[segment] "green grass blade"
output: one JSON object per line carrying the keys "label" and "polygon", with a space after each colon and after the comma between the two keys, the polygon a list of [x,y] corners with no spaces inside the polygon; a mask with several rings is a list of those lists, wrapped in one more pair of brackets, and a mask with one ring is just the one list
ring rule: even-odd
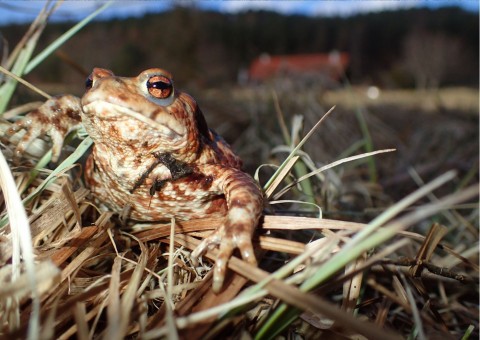
{"label": "green grass blade", "polygon": [[469,325],[469,326],[462,337],[461,340],[468,340],[470,337],[472,332],[474,331],[475,327],[474,325]]}
{"label": "green grass blade", "polygon": [[296,146],[285,160],[271,177],[267,183],[265,184],[264,189],[265,190],[273,183],[275,179],[281,172],[290,159],[295,156],[297,152],[304,144],[309,138],[316,130],[327,116],[334,110],[335,106],[334,106],[326,113],[322,116],[322,117],[315,125],[305,136]]}
{"label": "green grass blade", "polygon": [[[358,103],[356,103],[355,107],[355,113],[363,138],[364,147],[366,152],[370,152],[374,150],[373,140],[372,140],[370,132],[364,116],[364,108]],[[367,160],[367,164],[369,172],[370,181],[374,183],[378,182],[378,172],[376,167],[376,163],[375,159],[371,158]],[[354,99],[354,92],[350,82],[348,78],[344,74],[343,78],[345,83],[345,87],[348,91],[352,99]]]}
{"label": "green grass blade", "polygon": [[49,184],[55,180],[57,175],[61,172],[65,170],[66,168],[71,166],[77,162],[79,158],[83,156],[93,143],[92,138],[87,138],[81,142],[74,152],[70,155],[54,170],[52,172],[32,193],[23,200],[24,204],[27,204],[45,189]]}
{"label": "green grass blade", "polygon": [[[23,204],[26,205],[38,195],[51,183],[55,180],[57,175],[63,171],[77,162],[79,158],[83,156],[86,151],[90,148],[93,143],[92,139],[88,137],[81,142],[74,152],[70,155],[54,170],[52,172],[32,193],[23,200]],[[8,217],[4,216],[0,221],[0,228],[3,228],[8,222]]]}
{"label": "green grass blade", "polygon": [[71,28],[57,39],[34,58],[28,64],[25,69],[25,74],[27,74],[31,71],[48,57],[52,53],[92,20],[99,14],[112,5],[113,1],[108,1],[102,6],[84,19]]}
{"label": "green grass blade", "polygon": [[318,174],[336,166],[342,164],[356,160],[361,159],[372,156],[382,153],[395,151],[395,149],[387,149],[383,150],[379,150],[368,153],[353,156],[341,159],[326,165],[310,172],[301,177],[297,178],[297,180],[289,184],[280,190],[273,198],[277,199],[287,192],[291,188],[299,183],[302,183],[302,181]]}
{"label": "green grass blade", "polygon": [[[7,61],[6,66],[12,73],[20,77],[24,74],[24,71],[32,55],[38,41],[46,25],[47,19],[57,6],[57,3],[53,4],[52,6],[50,2],[46,4],[30,27],[25,36],[16,47]],[[0,87],[0,114],[4,112],[8,105],[17,85],[17,80],[10,78]]]}
{"label": "green grass blade", "polygon": [[[49,151],[45,153],[35,166],[33,170],[30,173],[30,175],[27,183],[26,188],[30,185],[37,176],[41,169],[45,168],[51,160],[52,156],[52,149],[49,150]],[[72,132],[68,134],[64,141],[64,145],[69,144],[78,134],[78,130]],[[84,150],[82,149],[77,152],[86,152],[88,148]],[[80,139],[84,139],[88,136],[86,136]]]}
{"label": "green grass blade", "polygon": [[[20,52],[19,56],[10,72],[20,77],[24,72],[24,70],[32,54],[37,42],[37,39],[31,38],[27,43],[24,49]],[[7,78],[5,82],[0,88],[0,113],[3,113],[7,107],[14,92],[18,83],[15,79],[11,78]]]}
{"label": "green grass blade", "polygon": [[[369,129],[365,119],[363,110],[358,106],[355,111],[355,114],[360,127],[361,133],[362,131],[363,139],[365,144],[364,145],[366,152],[371,152],[374,148],[373,143]],[[367,160],[367,164],[369,171],[370,181],[374,183],[378,182],[378,172],[376,167],[376,163],[374,158],[370,158]]]}

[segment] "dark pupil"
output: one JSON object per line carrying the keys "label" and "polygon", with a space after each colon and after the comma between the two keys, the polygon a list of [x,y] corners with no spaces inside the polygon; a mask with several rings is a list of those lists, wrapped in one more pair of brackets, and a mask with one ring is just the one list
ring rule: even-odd
{"label": "dark pupil", "polygon": [[93,84],[93,81],[89,76],[86,80],[85,85],[87,89],[90,89],[91,88]]}
{"label": "dark pupil", "polygon": [[157,89],[164,90],[171,88],[171,84],[161,81],[158,81],[154,82],[148,82],[147,87],[149,88],[153,88]]}

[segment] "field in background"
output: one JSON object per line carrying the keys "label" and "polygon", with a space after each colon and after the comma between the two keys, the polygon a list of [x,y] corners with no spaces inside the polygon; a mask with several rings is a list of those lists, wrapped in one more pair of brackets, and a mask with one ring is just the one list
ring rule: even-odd
{"label": "field in background", "polygon": [[[342,88],[334,90],[327,90],[319,86],[309,86],[298,84],[287,86],[275,84],[240,88],[200,91],[195,94],[211,127],[215,128],[231,142],[245,161],[248,170],[252,172],[259,164],[269,162],[271,148],[285,143],[280,132],[279,121],[274,108],[273,91],[278,96],[281,109],[289,126],[294,115],[302,115],[304,119],[304,133],[310,129],[329,108],[336,106],[333,112],[307,143],[304,149],[318,166],[336,160],[349,153],[360,151],[365,137],[360,127],[358,114],[364,117],[374,149],[397,148],[396,152],[374,157],[379,173],[378,182],[392,198],[399,199],[418,187],[408,173],[410,168],[415,169],[425,181],[429,180],[450,169],[457,169],[461,176],[478,167],[478,90],[470,88],[449,88],[432,91],[398,90],[380,90],[376,99],[369,98],[368,93],[373,90],[366,87]],[[367,174],[360,171],[354,177],[351,172],[348,178],[368,181]],[[347,163],[345,170],[351,168]],[[359,166],[357,162],[352,167]]]}
{"label": "field in background", "polygon": [[349,109],[353,109],[358,106],[371,107],[393,106],[414,111],[420,109],[422,112],[435,114],[444,112],[446,110],[453,114],[477,116],[479,107],[479,92],[477,88],[459,87],[442,88],[437,90],[385,90],[373,87],[355,87],[351,90],[344,89],[327,91],[323,96],[325,103],[333,105],[339,105]]}

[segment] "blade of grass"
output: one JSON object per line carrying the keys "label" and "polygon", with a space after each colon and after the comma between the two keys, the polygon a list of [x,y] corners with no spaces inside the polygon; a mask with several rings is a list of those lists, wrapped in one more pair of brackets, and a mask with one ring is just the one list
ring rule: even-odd
{"label": "blade of grass", "polygon": [[[30,174],[27,184],[25,187],[28,188],[29,184],[30,184],[34,181],[41,169],[45,168],[50,161],[51,161],[52,155],[52,149],[51,149],[46,152],[31,171]],[[67,144],[77,136],[79,131],[77,130],[78,131],[73,131],[66,136],[64,143],[65,146]],[[87,151],[89,146],[84,150],[83,147],[80,151],[79,149],[80,157]]]}
{"label": "blade of grass", "polygon": [[121,319],[122,313],[119,311],[122,311],[120,303],[120,280],[121,264],[122,260],[120,257],[116,257],[113,262],[110,278],[110,282],[108,291],[108,295],[107,316],[108,326],[105,332],[105,339],[119,339],[123,337],[120,325],[123,320]]}
{"label": "blade of grass", "polygon": [[[19,76],[23,75],[24,70],[28,61],[32,54],[43,28],[41,30],[37,30],[30,40],[27,43],[25,47],[20,53],[11,71],[12,74]],[[4,112],[7,107],[10,100],[15,90],[18,83],[15,79],[9,78],[0,88],[0,114]]]}
{"label": "blade of grass", "polygon": [[335,106],[333,106],[329,111],[322,116],[322,117],[315,125],[305,136],[297,145],[292,151],[290,154],[265,185],[263,190],[267,190],[278,175],[290,160],[290,159],[296,155],[296,153],[316,130],[328,115],[334,110]]}
{"label": "blade of grass", "polygon": [[[299,115],[294,115],[292,120],[291,143],[291,148],[294,148],[294,143],[298,141],[300,138],[301,133],[303,129],[303,116]],[[315,196],[311,181],[310,180],[306,180],[299,183],[301,190],[304,195],[304,199],[310,203],[315,204]],[[308,172],[306,164],[303,162],[303,156],[300,162],[296,162],[294,166],[294,170],[296,177],[303,177]],[[296,151],[300,153],[300,150]],[[314,209],[312,206],[312,212]]]}
{"label": "blade of grass", "polygon": [[40,193],[46,187],[53,181],[54,181],[56,176],[60,173],[66,169],[70,167],[89,149],[93,142],[91,138],[87,138],[81,142],[74,152],[65,159],[39,186],[28,196],[23,200],[24,204],[27,204]]}
{"label": "blade of grass", "polygon": [[10,220],[10,229],[12,237],[12,282],[20,275],[21,261],[22,257],[28,277],[32,296],[32,309],[29,321],[28,334],[28,339],[35,339],[40,331],[40,302],[37,289],[37,279],[35,271],[34,254],[30,230],[29,222],[13,177],[5,158],[0,151],[0,185],[4,196],[7,209],[7,215]]}
{"label": "blade of grass", "polygon": [[[365,151],[369,152],[373,151],[374,147],[373,146],[373,141],[370,134],[365,118],[365,114],[361,107],[357,106],[355,113],[358,122],[365,142]],[[369,171],[370,177],[370,181],[374,183],[378,182],[378,176],[376,166],[375,159],[372,158],[368,160],[367,164]]]}
{"label": "blade of grass", "polygon": [[172,290],[174,283],[174,263],[175,257],[174,253],[175,245],[175,218],[171,218],[170,238],[169,251],[168,261],[167,284],[166,290],[167,296],[165,303],[166,311],[166,323],[168,330],[168,338],[174,340],[180,339],[176,328],[174,313],[173,314],[174,306],[173,299]]}
{"label": "blade of grass", "polygon": [[25,69],[25,74],[27,74],[40,64],[42,62],[52,53],[91,21],[98,15],[112,5],[114,1],[109,1],[95,11],[84,19],[75,25],[57,39],[34,58],[29,62]]}
{"label": "blade of grass", "polygon": [[271,184],[265,191],[265,194],[267,198],[269,198],[280,183],[287,176],[291,169],[299,158],[299,156],[294,156],[287,162],[276,178]]}
{"label": "blade of grass", "polygon": [[365,144],[365,140],[362,139],[357,141],[352,144],[339,155],[338,158],[341,159],[349,156],[352,155],[362,148],[363,148]]}
{"label": "blade of grass", "polygon": [[33,91],[36,92],[41,95],[47,99],[51,99],[51,96],[37,87],[21,78],[1,66],[0,67],[0,72],[1,72],[14,79],[18,82],[27,87]]}
{"label": "blade of grass", "polygon": [[291,143],[290,137],[288,133],[288,129],[284,118],[283,111],[282,111],[276,91],[272,89],[272,94],[275,110],[280,128],[282,133],[282,135],[287,145],[290,145]]}
{"label": "blade of grass", "polygon": [[7,62],[3,65],[9,70],[15,62],[27,43],[33,36],[40,26],[44,25],[47,21],[49,16],[56,10],[61,3],[61,1],[55,1],[57,2],[48,1],[44,6],[39,13],[35,19],[30,25],[27,31],[22,38],[19,43],[17,43],[13,51],[9,56]]}
{"label": "blade of grass", "polygon": [[416,333],[415,339],[423,340],[427,339],[423,330],[422,324],[422,320],[417,305],[416,301],[414,297],[411,289],[404,276],[400,275],[402,283],[406,293],[407,299],[411,308],[412,313],[415,326],[412,331],[412,332]]}
{"label": "blade of grass", "polygon": [[[351,99],[355,101],[355,115],[359,124],[361,132],[363,136],[364,147],[366,152],[370,152],[374,150],[373,141],[367,124],[365,118],[364,108],[355,100],[354,92],[350,82],[347,76],[344,73],[342,78],[344,79],[345,87],[350,95]],[[372,158],[368,160],[368,167],[370,179],[371,182],[376,183],[378,180],[378,175],[376,166],[375,159]]]}
{"label": "blade of grass", "polygon": [[296,180],[285,187],[280,191],[276,194],[274,198],[277,199],[287,192],[289,189],[298,183],[308,178],[316,175],[321,172],[341,164],[358,159],[367,157],[382,153],[395,151],[395,149],[387,149],[385,150],[380,150],[367,153],[353,156],[336,161],[324,166],[301,177]]}
{"label": "blade of grass", "polygon": [[307,205],[309,209],[307,210],[309,211],[313,211],[318,210],[318,218],[322,219],[322,208],[318,205],[315,203],[308,202],[297,200],[277,200],[273,201],[270,201],[269,203],[270,205],[286,203],[296,203],[302,205]]}
{"label": "blade of grass", "polygon": [[[80,157],[88,150],[93,143],[93,141],[88,137],[81,142],[75,151],[64,160],[38,187],[23,200],[23,204],[26,205],[27,204],[44,190],[49,184],[55,180],[57,175],[77,162]],[[4,216],[0,221],[0,228],[2,228],[9,222],[8,216]]]}
{"label": "blade of grass", "polygon": [[[24,73],[25,68],[33,53],[39,39],[46,25],[48,18],[58,6],[59,2],[53,3],[47,2],[37,17],[32,24],[22,40],[13,51],[11,56],[7,62],[7,68],[13,65],[11,72],[16,75],[21,77]],[[0,114],[4,112],[8,105],[17,85],[17,81],[11,78],[10,77],[0,88]]]}
{"label": "blade of grass", "polygon": [[475,329],[475,326],[473,325],[469,325],[467,329],[461,339],[462,340],[468,340],[470,338],[471,334]]}

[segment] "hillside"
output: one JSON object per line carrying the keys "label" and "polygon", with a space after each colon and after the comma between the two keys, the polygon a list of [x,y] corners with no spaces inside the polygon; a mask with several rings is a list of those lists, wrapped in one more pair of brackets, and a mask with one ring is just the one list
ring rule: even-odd
{"label": "hillside", "polygon": [[[407,87],[414,86],[418,72],[408,59],[417,58],[429,62],[435,56],[443,61],[435,75],[440,85],[478,85],[478,15],[452,7],[435,10],[421,9],[404,10],[366,14],[343,18],[339,17],[309,17],[297,15],[285,15],[264,11],[252,11],[235,14],[201,11],[194,8],[179,7],[171,11],[147,15],[141,18],[95,22],[77,34],[75,38],[63,46],[60,53],[51,57],[29,77],[38,82],[77,82],[85,77],[67,63],[59,62],[59,58],[77,64],[87,74],[94,65],[111,68],[118,74],[133,75],[147,67],[160,66],[171,71],[179,82],[212,86],[236,81],[239,70],[247,68],[252,60],[263,53],[276,54],[316,53],[337,50],[351,54],[351,63],[348,74],[353,83],[373,82],[380,86],[395,87]],[[73,23],[52,23],[47,26],[45,34],[38,48],[40,50],[73,25]],[[16,45],[27,26],[14,25],[0,28],[1,33],[12,47]],[[426,49],[419,55],[411,56],[411,48],[434,41],[434,46]],[[426,68],[420,64],[420,69]]]}

